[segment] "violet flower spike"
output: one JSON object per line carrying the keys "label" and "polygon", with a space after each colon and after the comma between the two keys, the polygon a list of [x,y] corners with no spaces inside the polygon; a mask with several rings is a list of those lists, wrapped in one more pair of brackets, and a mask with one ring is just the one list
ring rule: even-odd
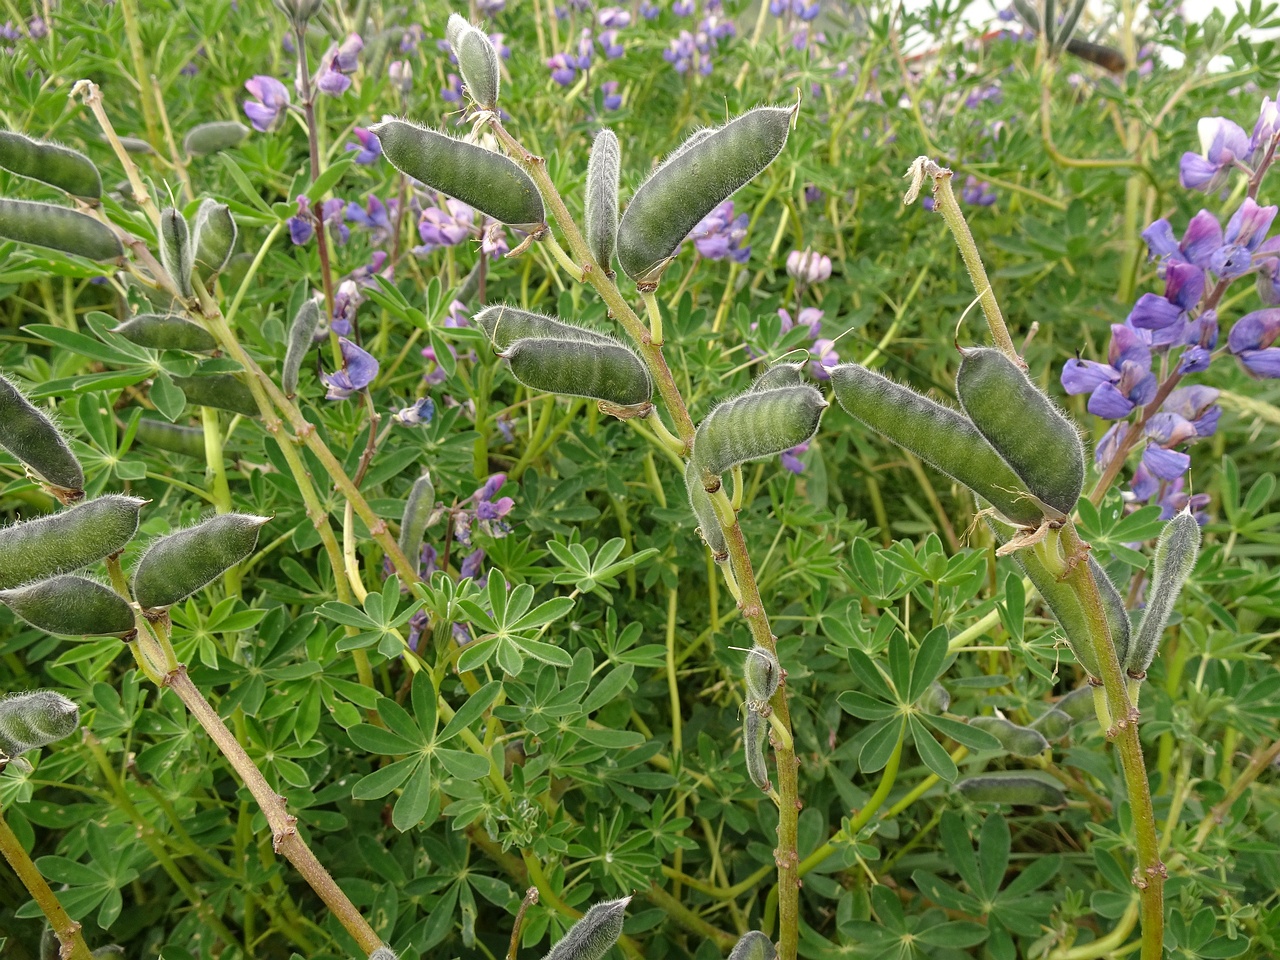
{"label": "violet flower spike", "polygon": [[1061,384],[1068,394],[1092,393],[1087,406],[1090,413],[1101,418],[1116,420],[1126,417],[1137,407],[1144,405],[1154,399],[1158,384],[1151,367],[1150,333],[1124,324],[1112,325],[1112,338],[1109,350],[1109,363],[1104,363],[1076,358],[1066,361],[1061,376]]}
{"label": "violet flower spike", "polygon": [[1201,143],[1201,154],[1184,153],[1180,163],[1180,183],[1184,188],[1213,193],[1223,186],[1232,168],[1239,162],[1244,163],[1250,156],[1252,151],[1249,137],[1239,125],[1223,117],[1208,117],[1199,119],[1198,130]]}
{"label": "violet flower spike", "polygon": [[335,400],[346,399],[369,386],[377,376],[379,369],[378,361],[374,357],[352,342],[343,337],[339,337],[339,344],[344,366],[333,373],[321,373],[320,378],[327,388],[326,399]]}

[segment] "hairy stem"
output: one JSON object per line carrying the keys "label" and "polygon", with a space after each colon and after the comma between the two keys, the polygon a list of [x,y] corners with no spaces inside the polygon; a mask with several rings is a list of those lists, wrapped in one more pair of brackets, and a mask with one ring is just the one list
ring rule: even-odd
{"label": "hairy stem", "polygon": [[60,952],[61,960],[92,960],[92,955],[83,938],[80,924],[71,919],[0,812],[0,852],[23,884],[48,920],[61,945]]}

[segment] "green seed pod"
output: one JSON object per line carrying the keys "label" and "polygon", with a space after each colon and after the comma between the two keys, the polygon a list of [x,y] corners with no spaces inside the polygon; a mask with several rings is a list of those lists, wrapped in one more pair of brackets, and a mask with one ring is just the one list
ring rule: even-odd
{"label": "green seed pod", "polygon": [[0,445],[25,465],[47,485],[67,491],[66,499],[74,500],[83,495],[84,476],[80,463],[55,425],[45,414],[26,399],[13,382],[0,375]]}
{"label": "green seed pod", "polygon": [[631,897],[598,903],[587,911],[545,957],[544,960],[601,960],[616,943],[622,933],[625,911]]}
{"label": "green seed pod", "polygon": [[218,344],[213,335],[197,324],[177,315],[143,314],[131,318],[111,331],[140,346],[154,349],[173,350],[200,353],[206,353],[217,349]]}
{"label": "green seed pod", "polygon": [[1021,525],[1040,526],[1044,513],[1024,484],[962,413],[927,398],[904,386],[852,362],[831,368],[830,377],[838,403],[853,417],[987,500],[1004,516]]}
{"label": "green seed pod", "polygon": [[397,955],[391,948],[384,946],[376,949],[369,955],[368,960],[398,960]]}
{"label": "green seed pod", "polygon": [[940,682],[934,680],[922,695],[918,703],[919,708],[927,713],[936,715],[945,713],[949,707],[951,700],[949,692]]}
{"label": "green seed pod", "polygon": [[320,306],[316,299],[310,297],[303,304],[295,316],[289,328],[286,352],[281,375],[282,387],[286,395],[291,398],[296,394],[301,367],[307,353],[312,347],[321,318]]}
{"label": "green seed pod", "polygon": [[735,465],[776,455],[809,440],[817,431],[822,411],[827,405],[819,390],[806,385],[746,393],[719,405],[702,421],[695,435],[692,458],[705,478],[709,475],[718,476]]}
{"label": "green seed pod", "polygon": [[584,217],[588,249],[599,266],[609,275],[613,275],[612,262],[617,246],[620,156],[620,147],[616,135],[608,129],[602,129],[594,139],[587,170]]}
{"label": "green seed pod", "polygon": [[744,680],[747,691],[747,698],[750,703],[760,704],[768,702],[779,687],[781,676],[781,670],[776,656],[764,647],[756,644],[747,653],[744,665]]}
{"label": "green seed pod", "polygon": [[717,563],[728,559],[728,544],[699,472],[693,462],[689,460],[685,467],[685,479],[690,506],[699,525],[698,530]]}
{"label": "green seed pod", "polygon": [[186,154],[193,157],[214,154],[237,146],[249,134],[249,128],[237,121],[215,121],[197,125],[189,130],[183,141],[183,148]]}
{"label": "green seed pod", "polygon": [[1049,744],[1044,735],[1038,730],[1017,725],[1002,717],[988,716],[978,716],[969,719],[969,725],[989,733],[998,739],[1006,752],[1018,757],[1031,757],[1039,755],[1049,748]]}
{"label": "green seed pod", "polygon": [[155,152],[151,144],[145,140],[132,137],[122,136],[118,138],[121,145],[127,153],[138,155],[153,155]]}
{"label": "green seed pod", "polygon": [[40,690],[0,698],[0,752],[10,759],[65,738],[74,732],[79,724],[78,707],[74,702],[54,691]]}
{"label": "green seed pod", "polygon": [[134,613],[129,603],[112,589],[96,581],[73,575],[63,575],[10,590],[0,591],[0,600],[25,622],[48,633],[66,636],[124,636],[134,631]]}
{"label": "green seed pod", "polygon": [[160,261],[174,281],[180,293],[185,297],[191,297],[193,293],[191,275],[194,264],[195,250],[186,221],[181,212],[173,208],[165,208],[160,215]]}
{"label": "green seed pod", "polygon": [[146,446],[203,460],[205,454],[204,433],[201,428],[179,425],[144,416],[139,419],[135,434],[135,441]]}
{"label": "green seed pod", "polygon": [[455,52],[460,42],[462,28],[470,26],[469,22],[461,16],[455,15],[451,15],[446,22],[446,41],[451,49]]}
{"label": "green seed pod", "polygon": [[511,344],[499,355],[508,361],[514,378],[532,389],[572,396],[591,398],[620,406],[633,406],[649,402],[653,388],[647,368],[635,353],[620,343],[600,344],[579,340],[543,339],[520,339]]}
{"label": "green seed pod", "polygon": [[1073,720],[1065,711],[1055,708],[1051,708],[1039,717],[1032,725],[1037,730],[1049,741],[1054,741],[1066,736],[1073,724]]}
{"label": "green seed pod", "polygon": [[140,508],[148,501],[119,495],[106,495],[80,504],[70,509],[44,517],[0,528],[0,589],[9,589],[40,579],[76,570],[124,549],[137,530]]}
{"label": "green seed pod", "polygon": [[1102,567],[1092,555],[1087,562],[1098,588],[1119,662],[1123,665],[1128,655],[1131,627],[1129,617],[1119,590]]}
{"label": "green seed pod", "polygon": [[542,314],[523,310],[503,303],[484,308],[472,318],[483,328],[497,350],[504,350],[517,340],[528,339],[542,339],[579,340],[591,343],[613,345],[618,342],[610,336]]}
{"label": "green seed pod", "polygon": [[0,198],[0,238],[59,251],[97,261],[115,261],[123,256],[123,250],[119,240],[107,225],[91,217],[68,208],[45,203]]}
{"label": "green seed pod", "polygon": [[799,386],[804,384],[803,363],[778,363],[769,367],[754,380],[749,389],[752,393],[782,387]]}
{"label": "green seed pod", "polygon": [[409,558],[410,563],[416,566],[422,547],[424,534],[435,505],[435,491],[429,472],[424,472],[413,485],[408,496],[402,520],[398,543],[402,552]]}
{"label": "green seed pod", "polygon": [[464,202],[498,221],[526,231],[536,231],[544,227],[545,211],[542,198],[532,180],[514,161],[493,151],[402,120],[388,119],[369,128],[378,136],[385,156],[397,169],[433,189]]}
{"label": "green seed pod", "polygon": [[961,404],[976,428],[1038,499],[1064,514],[1070,514],[1078,501],[1084,479],[1084,453],[1079,431],[1038,387],[1005,355],[992,347],[964,350],[955,386]]}
{"label": "green seed pod", "polygon": [[709,133],[699,133],[697,142],[676,151],[637,189],[620,221],[618,236],[618,259],[625,273],[640,285],[655,288],[664,270],[690,232],[708,213],[760,173],[775,159],[786,143],[795,108],[757,107]]}
{"label": "green seed pod", "polygon": [[194,405],[214,407],[249,417],[258,417],[259,409],[251,391],[242,381],[232,374],[214,374],[188,377],[172,376],[172,380],[184,393],[189,403]]}
{"label": "green seed pod", "polygon": [[500,67],[498,55],[487,35],[457,14],[452,14],[449,18],[446,34],[458,62],[459,70],[467,93],[479,108],[490,111],[496,110],[500,88]]}
{"label": "green seed pod", "polygon": [[769,793],[771,788],[764,752],[769,726],[768,720],[756,711],[748,708],[745,713],[743,729],[743,743],[748,775],[752,781],[762,792]]}
{"label": "green seed pod", "polygon": [[1163,633],[1185,581],[1195,565],[1201,538],[1199,525],[1190,511],[1183,511],[1167,522],[1158,539],[1145,609],[1132,644],[1122,662],[1129,675],[1135,679],[1142,678],[1153,660]]}
{"label": "green seed pod", "polygon": [[214,517],[195,526],[154,540],[136,564],[133,577],[133,595],[139,605],[148,610],[165,608],[193,594],[248,556],[256,548],[260,528],[271,518],[243,514],[229,513]]}
{"label": "green seed pod", "polygon": [[216,274],[225,266],[231,255],[237,239],[238,229],[228,206],[206,198],[199,207],[194,221],[193,234],[196,261],[206,275]]}
{"label": "green seed pod", "polygon": [[776,960],[777,954],[773,941],[764,933],[757,931],[750,931],[741,938],[731,951],[728,960]]}
{"label": "green seed pod", "polygon": [[1073,722],[1079,722],[1087,719],[1095,715],[1093,699],[1093,686],[1087,684],[1060,698],[1055,705],[1056,709],[1066,714]]}
{"label": "green seed pod", "polygon": [[16,175],[45,183],[60,189],[71,195],[96,200],[102,196],[102,182],[98,169],[87,157],[77,151],[51,142],[33,139],[14,131],[0,130],[0,167]]}
{"label": "green seed pod", "polygon": [[967,778],[956,783],[955,788],[969,799],[976,802],[1034,806],[1060,806],[1065,804],[1066,798],[1058,786],[1045,780],[1027,774],[993,773]]}

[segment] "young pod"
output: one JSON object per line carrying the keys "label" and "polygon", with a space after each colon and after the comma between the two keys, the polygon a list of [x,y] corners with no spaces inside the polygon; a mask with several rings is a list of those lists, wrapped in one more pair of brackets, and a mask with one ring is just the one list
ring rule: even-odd
{"label": "young pod", "polygon": [[74,702],[54,691],[38,690],[0,698],[0,754],[9,759],[13,759],[31,750],[40,748],[69,736],[79,725],[78,707]]}
{"label": "young pod", "polygon": [[421,552],[425,530],[435,505],[435,491],[429,472],[424,472],[412,486],[406,504],[402,520],[398,542],[400,548],[412,565],[416,565]]}
{"label": "young pod", "polygon": [[125,136],[121,136],[117,138],[127,153],[138,155],[152,155],[156,152],[150,143],[143,139]]}
{"label": "young pod", "polygon": [[397,955],[391,948],[384,946],[376,948],[368,957],[368,960],[398,960]]}
{"label": "young pod", "polygon": [[766,934],[758,931],[751,931],[741,937],[730,953],[728,960],[776,960],[777,956],[775,944]]}
{"label": "young pod", "polygon": [[612,345],[618,342],[612,337],[586,328],[564,322],[547,315],[524,310],[505,304],[497,304],[485,308],[474,316],[473,320],[481,326],[492,342],[495,348],[501,351],[517,340],[546,338],[565,340],[580,340],[585,342]]}
{"label": "young pod", "polygon": [[830,375],[837,401],[851,416],[989,501],[1004,517],[1023,526],[1040,526],[1044,512],[1021,480],[962,413],[924,397],[908,387],[852,362],[831,368]]}
{"label": "young pod", "polygon": [[180,293],[185,297],[191,297],[193,293],[191,275],[194,265],[195,252],[187,222],[180,211],[171,207],[160,211],[160,261],[174,281]]}
{"label": "young pod", "polygon": [[803,385],[747,393],[720,404],[699,424],[693,445],[692,460],[705,477],[719,475],[735,465],[772,456],[805,442],[814,436],[819,426],[822,411],[827,405],[820,391],[811,386]]}
{"label": "young pod", "polygon": [[172,380],[184,393],[188,402],[194,405],[212,407],[229,411],[247,417],[258,417],[259,409],[251,391],[242,381],[232,374],[214,374],[188,377],[172,376]]}
{"label": "young pod", "polygon": [[685,480],[690,506],[699,525],[698,530],[717,563],[728,559],[728,544],[699,472],[692,460],[685,465]]}
{"label": "young pod", "polygon": [[634,352],[617,342],[601,344],[579,340],[541,339],[516,340],[498,355],[507,360],[516,379],[532,389],[571,396],[590,398],[620,406],[633,406],[649,402],[653,387],[647,368]]}
{"label": "young pod", "polygon": [[281,375],[282,387],[286,396],[291,398],[296,394],[301,367],[306,355],[313,343],[321,318],[320,306],[316,298],[307,298],[292,320],[288,333],[286,352]]}
{"label": "young pod", "polygon": [[803,374],[804,363],[778,363],[769,367],[754,380],[749,389],[752,393],[781,387],[802,386],[805,381]]}
{"label": "young pod", "polygon": [[1201,538],[1199,524],[1190,512],[1184,510],[1167,522],[1158,539],[1145,609],[1126,657],[1122,657],[1122,664],[1133,679],[1143,678],[1154,657],[1166,625],[1186,579],[1195,565]]}
{"label": "young pod", "polygon": [[207,353],[217,349],[218,344],[213,335],[202,327],[178,315],[142,314],[131,318],[111,331],[137,345],[153,349],[174,350],[199,353]]}
{"label": "young pod", "polygon": [[969,719],[969,725],[994,735],[1006,752],[1018,757],[1031,757],[1039,755],[1049,748],[1049,744],[1045,736],[1038,730],[1017,725],[1002,717],[988,716],[978,716]]}
{"label": "young pod", "polygon": [[966,797],[975,802],[1033,806],[1060,806],[1066,803],[1065,795],[1057,785],[1029,774],[993,773],[967,778],[956,783],[955,788]]}
{"label": "young pod", "polygon": [[191,157],[209,155],[235,147],[246,138],[250,129],[238,121],[214,121],[193,126],[187,133],[183,142],[183,148],[186,154]]}
{"label": "young pod", "polygon": [[665,269],[691,231],[707,214],[765,169],[785,146],[795,108],[757,107],[709,133],[701,133],[697,142],[674,153],[637,189],[619,223],[617,256],[625,273],[638,284],[653,290]]}
{"label": "young pod", "polygon": [[482,110],[492,111],[496,109],[500,90],[500,66],[498,54],[487,35],[457,14],[452,14],[449,18],[446,34],[458,62],[459,69],[466,91],[475,104]]}
{"label": "young pod", "polygon": [[96,581],[76,575],[64,575],[45,580],[37,581],[15,589],[0,591],[0,601],[6,605],[20,618],[31,625],[48,633],[66,636],[124,636],[134,631],[134,613],[129,603],[112,589]]}
{"label": "young pod", "polygon": [[1058,699],[1055,705],[1055,709],[1064,713],[1070,718],[1073,723],[1082,721],[1094,716],[1093,687],[1087,684]]}
{"label": "young pod", "polygon": [[229,513],[214,517],[197,525],[154,540],[136,564],[133,576],[133,596],[140,606],[148,610],[165,608],[193,594],[248,556],[256,548],[260,528],[271,518],[243,514]]}
{"label": "young pod", "polygon": [[84,476],[81,466],[62,434],[48,416],[26,399],[14,383],[0,374],[0,445],[25,465],[47,485],[67,492],[64,499],[75,500],[83,495]]}
{"label": "young pod", "polygon": [[91,217],[68,208],[46,203],[0,198],[0,238],[54,250],[96,261],[112,261],[122,257],[123,251],[120,241],[107,225]]}
{"label": "young pod", "polygon": [[33,139],[14,131],[0,130],[0,167],[16,175],[46,183],[74,196],[96,200],[102,196],[102,182],[98,169],[87,157],[75,150],[46,141]]}
{"label": "young pod", "polygon": [[0,589],[10,589],[32,581],[76,570],[124,549],[137,531],[140,508],[148,501],[120,495],[105,495],[52,515],[0,528]]}
{"label": "young pod", "polygon": [[545,957],[544,960],[601,960],[616,943],[622,933],[626,907],[632,897],[598,903],[591,907],[570,929]]}
{"label": "young pod", "polygon": [[762,792],[769,793],[771,788],[765,757],[765,746],[768,737],[769,721],[756,711],[748,707],[745,714],[743,726],[743,744],[748,774],[751,780]]}
{"label": "young pod", "polygon": [[1119,590],[1096,558],[1090,555],[1088,565],[1099,591],[1119,662],[1124,665],[1129,654],[1131,627],[1129,616]]}
{"label": "young pod", "polygon": [[388,119],[369,128],[378,136],[385,156],[397,169],[433,189],[466,203],[496,220],[522,230],[535,231],[544,226],[545,214],[543,200],[532,180],[513,160],[490,150],[402,120]]}
{"label": "young pod", "polygon": [[617,246],[619,192],[620,148],[617,137],[611,130],[602,129],[595,137],[590,154],[587,171],[584,215],[587,245],[597,264],[609,275],[613,275],[612,262]]}
{"label": "young pod", "polygon": [[781,669],[776,656],[764,647],[756,644],[747,653],[744,665],[744,678],[749,704],[764,704],[768,702],[779,687],[781,676]]}
{"label": "young pod", "polygon": [[1066,736],[1073,724],[1073,720],[1066,712],[1055,707],[1048,710],[1034,721],[1032,727],[1037,730],[1049,741],[1054,741]]}
{"label": "young pod", "polygon": [[145,446],[200,459],[205,458],[204,431],[199,428],[170,423],[149,417],[143,416],[138,421],[135,434],[135,441]]}
{"label": "young pod", "polygon": [[238,233],[238,228],[228,206],[206,198],[197,211],[193,228],[193,240],[196,262],[206,275],[216,274],[225,266],[233,251]]}
{"label": "young pod", "polygon": [[955,385],[960,403],[976,428],[1037,498],[1063,514],[1071,514],[1082,490],[1085,468],[1084,453],[1079,431],[1035,384],[1004,353],[992,348],[965,349]]}

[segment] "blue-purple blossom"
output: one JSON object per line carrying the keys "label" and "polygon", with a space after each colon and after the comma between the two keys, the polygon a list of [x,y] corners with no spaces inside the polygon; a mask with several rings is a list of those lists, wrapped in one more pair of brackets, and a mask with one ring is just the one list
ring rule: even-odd
{"label": "blue-purple blossom", "polygon": [[1144,434],[1149,441],[1142,455],[1142,463],[1156,478],[1168,481],[1175,480],[1184,474],[1190,466],[1190,455],[1172,448],[1197,438],[1195,427],[1183,417],[1174,413],[1161,411],[1149,418],[1144,427]]}
{"label": "blue-purple blossom", "polygon": [[675,0],[672,7],[673,13],[679,16],[691,16],[694,11],[694,0]]}
{"label": "blue-purple blossom", "polygon": [[618,92],[619,82],[615,80],[611,80],[601,84],[602,100],[603,108],[607,111],[613,111],[618,109],[622,103],[622,97]]}
{"label": "blue-purple blossom", "polygon": [[1253,254],[1266,238],[1266,234],[1277,214],[1277,206],[1260,207],[1251,197],[1247,197],[1229,221],[1220,247],[1210,257],[1210,267],[1221,279],[1233,279],[1243,275],[1251,270]]}
{"label": "blue-purple blossom", "polygon": [[49,26],[43,18],[37,16],[29,19],[27,24],[29,37],[33,40],[39,40],[45,38],[49,33]]}
{"label": "blue-purple blossom", "polygon": [[1280,335],[1280,308],[1269,308],[1250,313],[1237,320],[1228,335],[1228,349],[1241,363],[1250,374],[1262,378],[1280,378],[1280,348],[1272,345]]}
{"label": "blue-purple blossom", "polygon": [[804,190],[804,198],[806,203],[810,205],[816,205],[824,198],[824,194],[822,190],[815,185],[809,183]]}
{"label": "blue-purple blossom", "polygon": [[781,320],[781,332],[784,336],[797,326],[807,328],[811,339],[816,339],[820,335],[824,311],[810,307],[805,307],[800,309],[797,317],[794,322],[788,310],[782,308],[778,309],[777,313]]}
{"label": "blue-purple blossom", "polygon": [[1222,186],[1234,165],[1247,161],[1251,152],[1250,138],[1239,125],[1223,117],[1208,117],[1199,119],[1198,130],[1201,143],[1201,154],[1185,152],[1180,161],[1180,182],[1184,188],[1198,190],[1208,193],[1214,192]]}
{"label": "blue-purple blossom", "polygon": [[332,44],[322,58],[315,80],[318,89],[330,96],[340,96],[352,85],[349,76],[358,68],[358,56],[363,47],[363,39],[357,34],[351,33],[339,44]]}
{"label": "blue-purple blossom", "polygon": [[1201,372],[1209,368],[1213,350],[1217,345],[1219,333],[1216,310],[1207,310],[1185,325],[1183,342],[1186,347],[1179,360],[1179,372],[1185,374]]}
{"label": "blue-purple blossom", "polygon": [[354,127],[353,132],[358,142],[348,142],[345,148],[347,152],[356,152],[355,163],[363,165],[371,165],[377,163],[382,151],[379,139],[369,130],[359,127]]}
{"label": "blue-purple blossom", "polygon": [[477,0],[477,6],[480,13],[486,17],[491,16],[503,11],[506,6],[506,0]]}
{"label": "blue-purple blossom", "polygon": [[1162,403],[1160,409],[1179,416],[1191,424],[1197,439],[1203,439],[1215,434],[1223,410],[1216,404],[1220,394],[1220,390],[1204,385],[1194,384],[1173,390]]}
{"label": "blue-purple blossom", "polygon": [[419,24],[415,23],[406,28],[402,35],[399,45],[399,51],[402,53],[408,53],[416,50],[425,36],[424,28]]}
{"label": "blue-purple blossom", "polygon": [[1191,512],[1200,526],[1207,524],[1209,519],[1206,509],[1211,501],[1210,495],[1204,493],[1189,495],[1184,491],[1186,481],[1184,476],[1164,484],[1164,491],[1156,502],[1162,507],[1160,519],[1166,521],[1187,509]]}
{"label": "blue-purple blossom", "polygon": [[1170,222],[1162,218],[1152,223],[1141,235],[1147,244],[1151,258],[1160,259],[1162,267],[1175,262],[1191,263],[1203,269],[1208,269],[1213,255],[1222,245],[1222,231],[1218,220],[1209,211],[1201,209],[1190,221],[1181,241],[1175,240]]}
{"label": "blue-purple blossom", "polygon": [[1136,302],[1126,322],[1136,328],[1152,331],[1151,345],[1158,346],[1181,344],[1184,340],[1185,325],[1190,311],[1199,303],[1204,287],[1204,274],[1200,268],[1188,263],[1170,263],[1165,270],[1166,290],[1163,296],[1153,293],[1145,293]]}
{"label": "blue-purple blossom", "polygon": [[416,426],[430,423],[434,417],[435,409],[434,403],[430,397],[422,397],[413,403],[396,411],[392,416],[393,422],[405,426]]}
{"label": "blue-purple blossom", "polygon": [[780,459],[784,468],[790,472],[797,475],[802,474],[804,470],[804,463],[799,459],[809,448],[809,440],[780,454]]}
{"label": "blue-purple blossom", "polygon": [[1090,413],[1101,418],[1117,420],[1126,417],[1136,407],[1145,405],[1153,399],[1157,388],[1156,376],[1151,371],[1151,351],[1149,334],[1125,324],[1116,324],[1111,326],[1112,334],[1107,363],[1074,358],[1067,361],[1061,375],[1062,386],[1069,395],[1091,393],[1087,407]]}
{"label": "blue-purple blossom", "polygon": [[481,571],[483,562],[485,558],[485,550],[477,548],[465,557],[459,569],[459,579],[476,579]]}
{"label": "blue-purple blossom", "polygon": [[419,219],[418,231],[423,243],[412,249],[417,256],[424,256],[441,247],[458,245],[472,235],[475,211],[470,206],[452,198],[445,198],[442,206],[431,206],[423,209]]}
{"label": "blue-purple blossom", "polygon": [[334,300],[333,318],[330,324],[332,331],[340,336],[349,336],[352,332],[355,316],[359,306],[365,299],[356,281],[348,279],[341,282],[335,291]]}
{"label": "blue-purple blossom", "polygon": [[669,40],[667,49],[663,51],[663,57],[667,62],[672,64],[677,73],[686,73],[696,57],[697,53],[693,35],[688,30],[681,30],[679,36]]}
{"label": "blue-purple blossom", "polygon": [[508,253],[510,248],[506,238],[504,226],[500,222],[491,220],[482,232],[481,251],[492,260],[499,260]]}
{"label": "blue-purple blossom", "polygon": [[576,60],[567,54],[559,53],[547,59],[546,64],[550,70],[553,81],[559,85],[567,87],[573,83],[576,73]]}
{"label": "blue-purple blossom", "polygon": [[379,369],[378,361],[374,357],[352,342],[343,337],[339,337],[339,344],[344,366],[332,374],[321,373],[320,378],[327,388],[326,399],[335,400],[346,399],[369,386],[377,376]]}
{"label": "blue-purple blossom", "polygon": [[298,213],[286,221],[291,240],[294,245],[304,245],[310,242],[314,234],[314,219],[310,206],[310,200],[304,195],[299,195],[296,199]]}
{"label": "blue-purple blossom", "polygon": [[749,215],[744,213],[735,217],[733,200],[726,200],[715,208],[691,231],[690,235],[699,254],[705,259],[716,260],[730,258],[739,263],[746,263],[749,258],[751,247],[742,243],[746,236]]}
{"label": "blue-purple blossom", "polygon": [[802,21],[807,22],[814,20],[821,12],[819,0],[770,0],[769,11],[774,17],[784,17],[790,14]]}
{"label": "blue-purple blossom", "polygon": [[605,29],[618,29],[628,27],[631,22],[631,14],[621,7],[614,6],[601,9],[597,12],[596,21],[599,26]]}
{"label": "blue-purple blossom", "polygon": [[245,82],[244,86],[255,99],[244,102],[243,109],[251,124],[258,132],[268,132],[276,128],[282,121],[283,116],[290,103],[289,93],[284,84],[274,77],[263,75],[258,75]]}
{"label": "blue-purple blossom", "polygon": [[373,232],[373,243],[381,243],[390,238],[394,230],[392,218],[396,201],[392,201],[392,210],[375,195],[369,194],[364,208],[354,201],[347,204],[345,212],[347,220]]}
{"label": "blue-purple blossom", "polygon": [[344,221],[347,207],[347,203],[339,198],[334,197],[324,201],[321,206],[321,222],[328,225],[332,236],[337,244],[344,244],[349,240],[350,232]]}
{"label": "blue-purple blossom", "polygon": [[961,200],[967,204],[977,206],[991,206],[997,201],[997,195],[986,181],[981,181],[969,174],[961,190]]}
{"label": "blue-purple blossom", "polygon": [[459,104],[463,102],[464,98],[464,92],[462,80],[458,74],[450,72],[446,76],[446,85],[440,88],[440,92],[443,99],[449,103]]}
{"label": "blue-purple blossom", "polygon": [[642,0],[639,8],[639,12],[642,17],[647,20],[652,20],[657,18],[660,13],[660,8],[651,0]]}
{"label": "blue-purple blossom", "polygon": [[599,35],[597,39],[607,59],[617,59],[623,56],[624,50],[619,38],[619,31],[615,29],[611,29],[603,32]]}

